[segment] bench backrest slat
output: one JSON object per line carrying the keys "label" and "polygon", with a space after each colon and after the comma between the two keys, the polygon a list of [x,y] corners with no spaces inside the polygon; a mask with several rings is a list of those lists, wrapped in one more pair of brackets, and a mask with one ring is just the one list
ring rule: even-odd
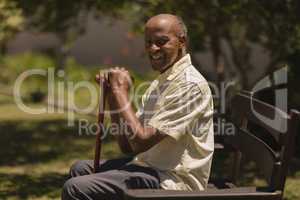
{"label": "bench backrest slat", "polygon": [[[289,117],[286,113],[283,112],[279,109],[273,106],[256,99],[243,94],[239,94],[233,99],[232,104],[232,109],[237,112],[233,112],[232,120],[241,123],[240,120],[245,118],[250,121],[266,129],[269,134],[275,139],[278,144],[282,145],[284,142],[285,133],[287,129],[287,121]],[[265,117],[267,120],[270,119],[270,121],[265,121],[261,116]],[[276,120],[273,119],[276,115]]]}
{"label": "bench backrest slat", "polygon": [[[236,127],[236,131],[233,137],[228,137],[225,141],[238,149],[238,150],[242,152],[242,155],[251,160],[255,161],[260,170],[264,175],[269,185],[270,190],[279,190],[283,191],[288,167],[288,163],[291,158],[294,145],[295,137],[299,123],[300,115],[298,111],[292,111],[290,115],[271,105],[256,99],[244,93],[245,94],[239,94],[234,97],[231,104],[231,113],[229,119]],[[276,145],[272,144],[275,140]]]}
{"label": "bench backrest slat", "polygon": [[226,141],[228,143],[229,143],[235,148],[242,152],[244,156],[248,159],[256,162],[259,168],[264,175],[269,184],[271,184],[272,178],[272,173],[276,163],[279,162],[279,158],[277,154],[263,141],[248,131],[244,129],[237,129],[233,137],[228,137]]}

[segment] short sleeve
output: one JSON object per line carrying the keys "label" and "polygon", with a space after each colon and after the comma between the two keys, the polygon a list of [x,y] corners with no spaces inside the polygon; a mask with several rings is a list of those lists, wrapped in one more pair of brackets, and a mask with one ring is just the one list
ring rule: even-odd
{"label": "short sleeve", "polygon": [[206,91],[208,90],[195,83],[188,83],[190,82],[180,85],[163,96],[159,100],[152,116],[148,122],[149,125],[157,129],[161,132],[170,136],[176,140],[180,140],[180,137],[192,130],[195,123],[200,118],[205,117],[212,114],[213,110],[211,93]]}

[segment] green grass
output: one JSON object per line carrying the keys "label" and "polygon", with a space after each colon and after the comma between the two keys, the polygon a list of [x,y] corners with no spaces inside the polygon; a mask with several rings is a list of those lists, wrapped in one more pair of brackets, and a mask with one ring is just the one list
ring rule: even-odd
{"label": "green grass", "polygon": [[[60,199],[61,188],[65,180],[69,168],[73,162],[79,159],[93,159],[94,151],[95,135],[78,135],[77,121],[75,127],[67,127],[66,114],[36,115],[30,115],[20,111],[15,105],[9,104],[0,106],[0,128],[1,132],[0,149],[0,199]],[[103,158],[109,158],[116,157],[120,155],[117,145],[110,138],[104,139]]]}
{"label": "green grass", "polygon": [[[23,112],[12,103],[0,105],[0,185],[0,199],[16,200],[21,199],[60,199],[61,188],[66,179],[66,175],[71,164],[78,159],[93,159],[94,151],[95,135],[78,135],[77,120],[75,126],[71,127],[67,126],[66,114],[53,114],[31,115]],[[286,184],[285,199],[292,200],[296,200],[300,199],[300,171],[299,167],[293,167],[292,172],[289,176]],[[120,152],[115,142],[110,138],[105,139],[102,154],[104,158],[111,158],[121,156]],[[261,185],[263,182],[255,176],[253,166],[249,165],[246,169],[240,173],[245,177],[240,183],[244,185]],[[213,172],[219,174],[227,175],[230,170],[228,159],[224,156],[219,156],[213,164]],[[84,118],[93,121],[94,118],[76,115],[77,119]]]}

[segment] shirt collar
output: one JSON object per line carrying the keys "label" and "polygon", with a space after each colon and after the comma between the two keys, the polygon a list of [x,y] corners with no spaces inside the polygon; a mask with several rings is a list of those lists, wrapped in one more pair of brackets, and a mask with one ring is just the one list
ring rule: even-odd
{"label": "shirt collar", "polygon": [[179,60],[171,67],[164,72],[158,76],[157,80],[160,82],[166,80],[171,80],[177,76],[180,72],[188,66],[191,65],[191,59],[189,54],[187,54]]}

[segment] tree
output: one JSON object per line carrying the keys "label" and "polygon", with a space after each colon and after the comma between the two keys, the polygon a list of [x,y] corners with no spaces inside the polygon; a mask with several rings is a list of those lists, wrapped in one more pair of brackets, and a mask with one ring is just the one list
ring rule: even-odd
{"label": "tree", "polygon": [[0,51],[0,56],[1,54],[5,54],[6,50],[6,42],[13,37],[15,33],[16,33],[22,29],[23,22],[24,20],[23,16],[22,11],[21,9],[17,7],[16,3],[8,0],[0,0]]}
{"label": "tree", "polygon": [[[89,16],[94,15],[109,14],[115,17],[118,15],[118,8],[122,7],[125,1],[121,1],[97,0],[93,1],[89,0],[80,0],[76,1],[68,0],[63,1],[55,0],[46,0],[42,1],[36,0],[10,0],[10,4],[14,5],[14,8],[21,12],[26,19],[24,29],[37,32],[42,32],[55,33],[60,41],[61,45],[55,52],[57,70],[63,68],[67,57],[77,38],[85,32],[87,21]],[[15,12],[5,7],[4,9],[6,13],[14,16]],[[16,31],[10,35],[15,35]],[[18,31],[24,30],[20,28]]]}
{"label": "tree", "polygon": [[[257,81],[267,74],[275,70],[281,62],[286,62],[289,55],[300,48],[300,20],[298,12],[300,7],[298,1],[294,0],[276,0],[272,1],[246,0],[235,0],[231,1],[213,0],[193,1],[195,0],[180,0],[176,1],[168,0],[157,0],[145,1],[141,0],[139,1],[131,2],[131,7],[127,6],[127,12],[124,12],[129,19],[135,22],[136,28],[139,31],[147,18],[159,13],[173,13],[182,17],[186,23],[190,32],[191,49],[194,53],[205,50],[210,50],[212,53],[218,81],[223,81],[228,70],[231,76],[236,76],[236,71],[240,79],[242,88],[250,88],[249,75],[252,71],[253,67],[250,59],[253,49],[253,44],[257,44],[268,50],[270,57],[270,61],[261,76],[257,77]],[[230,49],[229,54],[225,49]]]}
{"label": "tree", "polygon": [[[286,62],[290,55],[295,53],[300,47],[300,19],[298,10],[300,10],[300,3],[296,0],[275,0],[271,1],[249,0],[234,0],[230,1],[216,0],[204,0],[200,1],[190,0],[151,0],[147,1],[143,0],[132,1],[128,0],[82,0],[74,1],[68,0],[62,1],[44,0],[46,1],[30,0],[1,0],[12,5],[13,10],[17,10],[27,19],[26,28],[32,30],[56,33],[61,41],[62,45],[57,54],[57,63],[58,67],[63,67],[65,59],[68,55],[69,51],[77,38],[84,33],[87,19],[92,15],[100,17],[104,15],[108,15],[114,17],[122,17],[127,19],[133,23],[133,29],[141,33],[145,20],[154,15],[160,13],[173,13],[182,17],[188,26],[190,39],[190,50],[195,53],[207,50],[212,53],[217,79],[220,82],[228,78],[239,77],[242,88],[251,88],[252,84],[249,80],[249,76],[252,72],[253,66],[251,59],[254,44],[261,46],[269,53],[270,61],[261,76],[257,76],[257,80],[261,79],[265,75],[275,70],[280,63]],[[10,8],[5,7],[5,11],[14,16],[17,11],[11,11]],[[13,35],[16,31],[9,34],[9,30],[7,35]]]}

